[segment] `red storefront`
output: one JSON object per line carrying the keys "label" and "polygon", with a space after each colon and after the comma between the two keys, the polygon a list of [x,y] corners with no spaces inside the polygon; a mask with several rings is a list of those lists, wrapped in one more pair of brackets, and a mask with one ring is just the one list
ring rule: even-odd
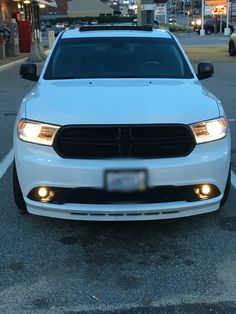
{"label": "red storefront", "polygon": [[[11,43],[5,43],[6,49],[6,55],[13,56],[19,54],[19,52],[31,52],[32,34],[33,30],[40,29],[40,7],[51,6],[56,6],[56,1],[52,0],[0,0],[0,27],[7,29],[10,33],[10,38],[14,47],[10,47],[9,51],[8,47]],[[18,49],[13,48],[18,44]]]}

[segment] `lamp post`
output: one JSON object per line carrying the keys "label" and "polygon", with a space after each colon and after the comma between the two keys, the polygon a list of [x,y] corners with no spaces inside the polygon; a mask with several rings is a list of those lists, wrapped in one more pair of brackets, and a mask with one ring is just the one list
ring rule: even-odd
{"label": "lamp post", "polygon": [[205,1],[203,0],[201,2],[201,25],[200,36],[205,36],[204,21],[205,5]]}
{"label": "lamp post", "polygon": [[33,0],[31,4],[32,18],[32,38],[33,36],[31,48],[31,53],[28,59],[28,61],[33,62],[39,62],[43,61],[46,57],[45,53],[44,55],[43,47],[41,47],[40,38],[40,19],[39,6],[38,2]]}
{"label": "lamp post", "polygon": [[154,6],[155,8],[154,1],[152,0],[139,0],[137,1],[138,7],[138,12],[137,16],[138,20],[138,26],[150,24],[152,25],[154,20]]}
{"label": "lamp post", "polygon": [[226,28],[224,30],[224,35],[229,36],[230,34],[229,21],[229,17],[230,5],[229,0],[227,0],[227,15],[226,24]]}

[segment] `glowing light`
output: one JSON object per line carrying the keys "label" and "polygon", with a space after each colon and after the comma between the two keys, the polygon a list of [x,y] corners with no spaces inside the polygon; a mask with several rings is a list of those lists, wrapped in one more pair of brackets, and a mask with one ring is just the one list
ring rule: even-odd
{"label": "glowing light", "polygon": [[29,123],[25,125],[24,132],[25,136],[30,138],[31,137],[35,138],[39,136],[41,131],[41,126],[36,124],[30,123]]}
{"label": "glowing light", "polygon": [[42,198],[46,198],[49,194],[49,192],[47,188],[44,187],[40,187],[42,188],[39,188],[38,193],[39,197]]}
{"label": "glowing light", "polygon": [[225,126],[221,126],[223,125],[217,121],[212,121],[211,123],[207,123],[206,126],[208,133],[212,135],[216,135],[214,136],[217,137],[221,135],[222,133],[222,127],[223,127]]}
{"label": "glowing light", "polygon": [[200,187],[202,188],[200,189],[201,193],[201,194],[205,195],[209,195],[209,194],[211,191],[211,189],[209,185],[204,185]]}
{"label": "glowing light", "polygon": [[196,23],[199,27],[201,24],[201,19],[198,19],[196,22]]}

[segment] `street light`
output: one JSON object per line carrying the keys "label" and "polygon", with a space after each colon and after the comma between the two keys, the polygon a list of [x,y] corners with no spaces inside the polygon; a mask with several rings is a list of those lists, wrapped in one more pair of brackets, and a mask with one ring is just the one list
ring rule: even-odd
{"label": "street light", "polygon": [[229,20],[229,13],[230,5],[229,0],[227,0],[227,16],[226,23],[226,27],[224,31],[224,35],[228,36],[230,35]]}
{"label": "street light", "polygon": [[33,38],[31,48],[31,53],[28,59],[28,61],[35,62],[39,62],[43,61],[46,57],[46,56],[40,42],[40,19],[39,6],[38,2],[33,0],[31,4],[32,14],[32,32]]}
{"label": "street light", "polygon": [[205,1],[203,0],[201,2],[201,12],[202,10],[201,15],[201,23],[200,36],[205,36],[204,21],[205,5]]}

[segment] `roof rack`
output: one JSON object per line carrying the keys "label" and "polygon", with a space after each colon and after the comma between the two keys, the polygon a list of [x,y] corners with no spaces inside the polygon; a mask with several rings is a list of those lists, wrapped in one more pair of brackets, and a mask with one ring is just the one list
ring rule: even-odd
{"label": "roof rack", "polygon": [[145,25],[143,26],[81,26],[79,29],[79,31],[83,32],[87,31],[91,31],[116,30],[124,30],[141,31],[152,31],[153,29],[151,25]]}

